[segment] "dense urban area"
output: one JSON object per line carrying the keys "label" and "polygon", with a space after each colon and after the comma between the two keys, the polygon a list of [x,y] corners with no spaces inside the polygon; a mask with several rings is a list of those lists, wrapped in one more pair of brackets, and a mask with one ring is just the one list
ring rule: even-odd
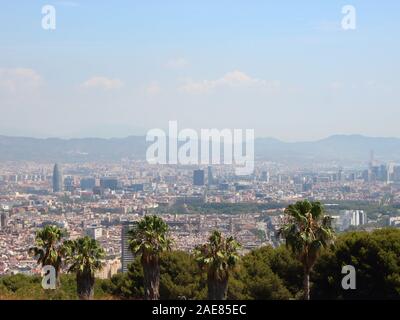
{"label": "dense urban area", "polygon": [[232,235],[242,244],[241,253],[269,244],[275,248],[283,242],[277,234],[287,204],[303,199],[322,201],[328,214],[333,217],[333,224],[337,232],[352,230],[372,230],[390,226],[400,227],[400,166],[389,163],[377,163],[371,154],[370,160],[356,168],[319,166],[304,168],[269,162],[257,161],[254,173],[250,176],[235,176],[233,167],[220,165],[202,167],[186,166],[151,165],[144,161],[128,160],[110,163],[61,163],[5,162],[0,165],[0,208],[1,212],[0,247],[0,274],[41,274],[40,266],[28,252],[35,240],[35,231],[47,225],[55,225],[66,230],[71,240],[86,235],[98,240],[106,252],[105,267],[95,276],[106,279],[120,272],[126,272],[133,258],[127,242],[127,231],[145,215],[154,214],[162,216],[168,225],[175,249],[190,252],[195,246],[205,242],[212,231],[217,229],[228,235]]}

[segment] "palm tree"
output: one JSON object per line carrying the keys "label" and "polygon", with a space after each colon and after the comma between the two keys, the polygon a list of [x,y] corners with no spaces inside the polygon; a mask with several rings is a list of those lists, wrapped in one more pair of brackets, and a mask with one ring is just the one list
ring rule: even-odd
{"label": "palm tree", "polygon": [[207,243],[196,247],[194,250],[194,255],[196,260],[201,268],[207,270],[208,295],[208,299],[213,300],[225,300],[227,295],[228,283],[230,271],[235,267],[239,259],[238,250],[240,248],[240,244],[232,237],[224,238],[219,231],[214,231],[209,238]]}
{"label": "palm tree", "polygon": [[283,225],[280,230],[280,234],[286,239],[286,244],[303,266],[304,273],[303,288],[305,301],[310,299],[310,274],[315,263],[322,248],[326,247],[334,241],[335,236],[331,226],[331,222],[332,218],[324,213],[323,205],[319,202],[311,202],[306,200],[297,202],[293,205],[289,205],[285,210],[286,217]]}
{"label": "palm tree", "polygon": [[43,267],[47,265],[50,265],[54,267],[56,272],[56,282],[59,286],[59,277],[62,265],[62,246],[61,239],[66,235],[65,231],[56,226],[49,225],[41,229],[36,232],[35,238],[35,242],[36,246],[28,249],[29,254],[37,258],[37,263]]}
{"label": "palm tree", "polygon": [[130,248],[134,255],[139,255],[141,258],[141,263],[143,268],[144,278],[145,299],[150,300],[155,300],[159,299],[160,267],[159,265],[160,253],[171,250],[171,241],[168,235],[168,226],[162,219],[156,216],[145,216],[137,225],[137,226],[129,231],[128,235],[130,239],[129,244]]}
{"label": "palm tree", "polygon": [[102,269],[103,265],[102,259],[105,257],[105,253],[97,241],[88,236],[74,240],[65,241],[64,248],[67,262],[70,266],[69,267],[68,272],[76,272],[77,291],[78,297],[82,300],[89,300],[93,299],[94,294],[95,272]]}

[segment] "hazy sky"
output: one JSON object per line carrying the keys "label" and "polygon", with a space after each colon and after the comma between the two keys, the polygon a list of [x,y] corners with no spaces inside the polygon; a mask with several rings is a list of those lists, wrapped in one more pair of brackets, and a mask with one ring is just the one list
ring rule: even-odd
{"label": "hazy sky", "polygon": [[[0,134],[13,135],[76,137],[87,136],[123,136],[145,132],[148,128],[167,127],[169,120],[178,120],[179,128],[254,128],[256,136],[269,136],[288,141],[318,139],[334,134],[362,134],[374,136],[400,136],[400,37],[400,0],[311,1],[283,0],[268,1],[230,0],[191,0],[67,1],[3,0],[0,6]],[[345,31],[341,27],[342,7],[348,4],[355,6],[357,14],[356,30]],[[56,31],[43,30],[41,9],[46,3],[56,7]]]}

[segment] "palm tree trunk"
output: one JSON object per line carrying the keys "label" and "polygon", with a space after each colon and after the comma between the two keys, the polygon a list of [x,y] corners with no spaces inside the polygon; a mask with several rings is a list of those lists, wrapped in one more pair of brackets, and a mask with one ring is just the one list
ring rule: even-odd
{"label": "palm tree trunk", "polygon": [[159,295],[160,273],[160,268],[158,262],[159,261],[150,261],[152,262],[144,263],[143,265],[144,279],[145,299],[148,300],[157,300],[159,299]]}
{"label": "palm tree trunk", "polygon": [[80,300],[92,300],[94,296],[94,284],[95,280],[93,275],[89,272],[84,272],[82,273],[78,272],[76,277],[77,283],[77,293]]}
{"label": "palm tree trunk", "polygon": [[216,281],[213,277],[209,276],[208,277],[207,281],[208,295],[208,299],[211,300],[216,300]]}
{"label": "palm tree trunk", "polygon": [[60,271],[58,271],[60,270],[56,271],[56,288],[59,288],[61,286]]}
{"label": "palm tree trunk", "polygon": [[56,275],[56,287],[59,288],[61,287],[61,268],[59,263],[56,267],[55,265]]}
{"label": "palm tree trunk", "polygon": [[227,296],[228,286],[228,279],[217,279],[211,275],[209,275],[208,278],[208,299],[211,300],[226,300]]}
{"label": "palm tree trunk", "polygon": [[309,271],[306,267],[304,270],[303,288],[304,294],[304,300],[310,300],[310,269]]}

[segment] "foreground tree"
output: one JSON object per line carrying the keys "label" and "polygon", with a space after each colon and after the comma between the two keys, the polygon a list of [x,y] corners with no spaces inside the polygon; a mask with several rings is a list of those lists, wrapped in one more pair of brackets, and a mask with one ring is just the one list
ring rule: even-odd
{"label": "foreground tree", "polygon": [[192,255],[183,251],[170,251],[162,254],[160,264],[161,275],[160,280],[160,295],[161,299],[174,300],[178,299],[199,300],[206,298],[206,282],[202,272],[199,272],[198,266]]}
{"label": "foreground tree", "polygon": [[[382,229],[371,232],[348,232],[341,234],[335,242],[335,247],[328,250],[324,250],[317,262],[312,273],[313,286],[311,292],[313,299],[367,300],[400,300],[400,229]],[[353,266],[355,271],[354,275],[354,284],[357,290],[345,289],[342,284],[350,284],[349,273],[345,274],[342,273],[342,267],[348,265]]]}
{"label": "foreground tree", "polygon": [[288,249],[283,246],[275,249],[271,246],[263,246],[249,252],[242,257],[238,267],[232,274],[229,280],[228,294],[227,299],[232,300],[288,300],[296,297],[296,293],[301,291],[302,285],[302,272],[301,264],[296,260]]}
{"label": "foreground tree", "polygon": [[104,250],[100,247],[99,243],[95,240],[86,236],[86,237],[75,240],[70,240],[65,242],[64,247],[65,254],[67,263],[70,265],[68,272],[76,272],[76,277],[77,291],[78,297],[82,300],[91,300],[94,296],[95,272],[102,269],[103,265],[102,260],[104,258],[105,254]]}
{"label": "foreground tree", "polygon": [[213,300],[226,300],[227,295],[229,275],[231,270],[235,267],[239,259],[238,250],[240,248],[240,244],[232,237],[224,238],[219,231],[214,231],[209,238],[208,242],[200,246],[197,246],[194,251],[194,256],[200,267],[207,271],[208,299]]}
{"label": "foreground tree", "polygon": [[324,214],[323,205],[319,202],[311,202],[305,200],[299,201],[293,205],[289,205],[285,210],[285,218],[284,224],[280,230],[280,234],[285,238],[286,244],[295,255],[302,265],[304,275],[303,286],[304,300],[310,300],[310,273],[318,257],[322,248],[326,247],[334,241],[334,233],[331,227],[331,217]]}
{"label": "foreground tree", "polygon": [[65,231],[56,226],[49,225],[37,231],[35,237],[35,242],[36,246],[29,248],[28,252],[37,259],[37,263],[43,267],[47,265],[50,265],[54,267],[56,271],[57,286],[59,286],[59,278],[62,265],[62,254],[63,250],[62,239],[65,235]]}
{"label": "foreground tree", "polygon": [[145,216],[137,225],[136,227],[129,231],[129,242],[130,248],[134,255],[140,256],[144,277],[144,283],[145,299],[150,300],[155,300],[159,299],[160,271],[160,266],[159,262],[161,253],[167,251],[171,251],[171,241],[168,235],[168,226],[162,219],[156,216]]}
{"label": "foreground tree", "polygon": [[[206,299],[207,295],[206,288],[206,280],[203,273],[200,273],[198,266],[192,255],[183,251],[167,251],[160,255],[160,285],[159,290],[160,296],[160,300],[175,300],[179,299],[198,300]],[[108,293],[122,299],[142,299],[144,295],[144,282],[143,269],[140,259],[134,259],[133,263],[129,265],[127,273],[119,273],[113,276],[110,281],[104,283],[103,290]]]}

